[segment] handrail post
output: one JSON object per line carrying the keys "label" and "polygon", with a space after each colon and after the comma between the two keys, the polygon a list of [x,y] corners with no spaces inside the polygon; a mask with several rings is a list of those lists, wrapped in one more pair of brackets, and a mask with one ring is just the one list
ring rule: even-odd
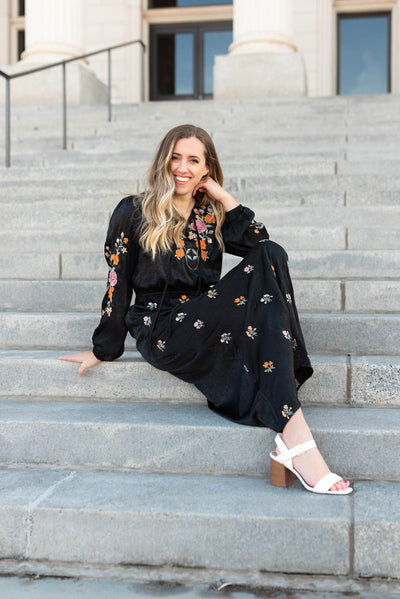
{"label": "handrail post", "polygon": [[67,104],[66,81],[66,64],[64,61],[62,64],[62,80],[63,84],[62,88],[63,106],[63,149],[67,150]]}
{"label": "handrail post", "polygon": [[141,79],[141,94],[142,102],[146,101],[145,100],[145,46],[141,45],[142,52]]}
{"label": "handrail post", "polygon": [[5,100],[5,118],[6,122],[5,125],[5,165],[8,169],[11,165],[10,152],[10,143],[11,139],[10,132],[11,127],[10,118],[10,80],[7,78],[5,82],[5,91],[6,95]]}
{"label": "handrail post", "polygon": [[111,122],[112,118],[111,96],[111,84],[112,80],[111,63],[111,49],[109,48],[107,53],[108,55],[108,122]]}

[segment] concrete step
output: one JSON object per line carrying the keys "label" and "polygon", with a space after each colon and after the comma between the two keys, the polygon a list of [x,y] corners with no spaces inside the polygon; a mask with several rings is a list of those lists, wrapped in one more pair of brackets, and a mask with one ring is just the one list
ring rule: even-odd
{"label": "concrete step", "polygon": [[[28,281],[16,280],[10,287],[9,280],[0,280],[0,310],[15,311],[54,312],[77,311],[77,312],[98,311],[105,292],[105,281]],[[296,280],[296,301],[299,308],[306,311],[324,312],[329,311],[340,311],[342,302],[342,283],[337,280],[328,281],[318,280]],[[388,287],[378,286],[376,291],[373,282],[368,282],[368,289],[371,299],[371,303],[364,305],[364,311],[371,312],[374,308],[380,311],[387,301],[387,311],[394,312],[393,298],[400,297],[400,282],[389,282]],[[382,301],[378,300],[382,292],[387,292]],[[364,299],[362,289],[360,289],[362,299]],[[395,295],[388,298],[389,293]],[[357,294],[354,302],[357,302]],[[355,287],[359,287],[358,282]]]}
{"label": "concrete step", "polygon": [[[106,227],[102,225],[93,223],[86,227],[85,224],[69,230],[63,228],[44,230],[18,231],[18,252],[23,253],[35,248],[35,252],[46,253],[80,251],[80,257],[83,253],[92,252],[99,252],[99,255],[103,251]],[[323,227],[305,226],[300,228],[293,226],[274,227],[270,233],[272,238],[289,250],[298,249],[313,250],[343,250],[346,246],[346,227]],[[1,262],[6,264],[4,272],[13,272],[20,258],[15,253],[11,262],[9,256],[0,258]],[[10,236],[9,230],[0,230],[0,234],[7,240]]]}
{"label": "concrete step", "polygon": [[[170,374],[156,370],[144,361],[138,352],[126,352],[122,358],[111,363],[105,362],[79,378],[77,364],[56,360],[62,351],[0,350],[0,375],[7,385],[0,387],[0,397],[10,397],[67,398],[72,401],[78,401],[82,399],[139,402],[166,402],[203,403],[205,397],[193,386],[179,381]],[[400,356],[350,356],[326,354],[310,354],[315,374],[300,390],[300,400],[308,405],[320,404],[368,406],[400,406]]]}
{"label": "concrete step", "polygon": [[[361,212],[359,207],[328,206],[320,207],[283,207],[269,204],[267,197],[258,197],[251,205],[256,215],[257,220],[262,220],[271,231],[284,227],[312,227],[326,228],[328,221],[330,227],[348,227],[350,238],[355,236],[358,231],[364,231],[376,228],[379,233],[384,228],[399,232],[400,226],[400,206],[364,206]],[[87,209],[81,204],[80,208],[75,205],[70,206],[68,202],[57,203],[52,210],[50,205],[37,204],[23,205],[23,219],[21,223],[21,205],[2,205],[3,223],[10,229],[17,228],[25,233],[32,229],[40,231],[55,230],[75,230],[82,233],[89,227],[102,227],[106,231],[110,209]]]}
{"label": "concrete step", "polygon": [[[400,314],[300,313],[300,320],[309,351],[317,353],[321,352],[350,353],[376,355],[382,354],[391,355],[400,355]],[[100,316],[100,310],[94,313],[88,312],[0,312],[0,327],[2,331],[0,349],[47,349],[72,350],[84,349],[90,346],[93,331],[98,324]],[[134,340],[128,335],[126,342],[126,349],[135,349]]]}
{"label": "concrete step", "polygon": [[[400,271],[400,252],[395,250],[378,250],[374,251],[366,250],[314,250],[294,249],[289,252],[289,263],[293,278],[310,279],[348,279],[398,279]],[[107,265],[103,256],[104,233],[103,238],[98,240],[96,253],[79,253],[69,252],[73,248],[69,246],[65,253],[60,254],[63,250],[57,246],[56,251],[42,254],[16,252],[11,262],[8,256],[0,255],[0,279],[45,280],[55,279],[74,280],[99,280],[104,284],[107,276]],[[239,259],[226,253],[224,257],[224,273],[238,263]]]}
{"label": "concrete step", "polygon": [[[270,469],[268,453],[273,447],[275,433],[267,429],[238,425],[216,415],[206,405],[170,405],[82,402],[78,404],[62,401],[18,401],[5,398],[1,400],[0,424],[2,432],[0,443],[0,467],[51,468],[90,470],[129,470],[147,472],[260,476],[268,474]],[[366,478],[376,480],[400,480],[400,467],[397,460],[387,460],[388,454],[397,455],[400,450],[400,410],[394,409],[305,407],[305,415],[319,447],[329,462],[330,468],[354,479]]]}
{"label": "concrete step", "polygon": [[[393,313],[400,312],[400,280],[346,280],[298,279],[294,277],[296,303],[299,310],[307,312],[322,312]],[[106,286],[105,277],[102,281],[84,280],[14,280],[11,286],[8,279],[0,280],[0,310],[6,311],[39,312],[83,312],[99,310]]]}
{"label": "concrete step", "polygon": [[[52,471],[3,470],[0,474],[2,519],[1,532],[3,558],[55,563],[108,566],[123,564],[143,565],[157,569],[172,564],[177,567],[217,571],[221,569],[242,572],[244,577],[261,571],[311,574],[400,577],[399,563],[393,551],[383,557],[377,538],[383,535],[388,546],[397,546],[399,531],[398,483],[382,482],[356,482],[354,495],[342,497],[311,496],[296,483],[289,489],[272,488],[265,480],[252,478],[154,474],[62,472]],[[285,538],[285,552],[276,553],[276,538]],[[160,545],[160,538],[169,539]]]}

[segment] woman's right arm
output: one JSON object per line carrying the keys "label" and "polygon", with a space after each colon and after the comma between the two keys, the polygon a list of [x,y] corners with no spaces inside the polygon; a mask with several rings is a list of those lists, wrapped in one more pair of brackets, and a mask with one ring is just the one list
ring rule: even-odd
{"label": "woman's right arm", "polygon": [[102,313],[99,325],[95,329],[92,339],[94,349],[90,352],[84,352],[60,357],[60,359],[80,363],[79,375],[82,375],[84,371],[96,365],[101,361],[111,361],[121,356],[124,350],[124,346],[127,330],[125,323],[125,317],[130,305],[132,294],[132,273],[137,260],[138,246],[134,233],[133,204],[133,197],[123,198],[114,211],[109,224],[105,245],[105,256],[110,269],[108,274],[107,289],[102,302]]}

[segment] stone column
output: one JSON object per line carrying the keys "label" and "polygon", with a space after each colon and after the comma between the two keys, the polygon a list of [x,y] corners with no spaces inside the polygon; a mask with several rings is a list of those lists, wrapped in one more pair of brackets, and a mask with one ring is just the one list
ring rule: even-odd
{"label": "stone column", "polygon": [[54,62],[83,54],[83,9],[82,0],[26,0],[26,13],[25,17],[26,27],[26,49],[22,56],[23,62],[42,63]]}
{"label": "stone column", "polygon": [[303,60],[293,40],[292,11],[292,0],[234,0],[233,42],[230,47],[228,55],[217,56],[214,68],[214,97],[219,98],[243,98],[277,96],[306,96],[306,80]]}
{"label": "stone column", "polygon": [[[84,20],[84,0],[25,0],[25,29],[26,49],[20,62],[7,68],[9,72],[18,72],[46,64],[54,63],[84,54],[83,34]],[[11,86],[12,104],[45,105],[60,105],[62,101],[62,89],[61,66],[14,79]],[[79,61],[66,65],[67,95],[67,104],[94,104],[107,102],[107,87],[95,75],[86,63]]]}

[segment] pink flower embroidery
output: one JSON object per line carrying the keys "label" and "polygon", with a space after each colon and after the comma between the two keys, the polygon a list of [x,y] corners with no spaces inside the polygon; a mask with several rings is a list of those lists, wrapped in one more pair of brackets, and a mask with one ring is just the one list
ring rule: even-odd
{"label": "pink flower embroidery", "polygon": [[115,287],[115,286],[117,283],[117,275],[115,271],[113,270],[111,270],[109,276],[109,282],[111,286]]}
{"label": "pink flower embroidery", "polygon": [[199,234],[203,232],[207,231],[207,228],[203,221],[199,219],[196,219],[196,227]]}

